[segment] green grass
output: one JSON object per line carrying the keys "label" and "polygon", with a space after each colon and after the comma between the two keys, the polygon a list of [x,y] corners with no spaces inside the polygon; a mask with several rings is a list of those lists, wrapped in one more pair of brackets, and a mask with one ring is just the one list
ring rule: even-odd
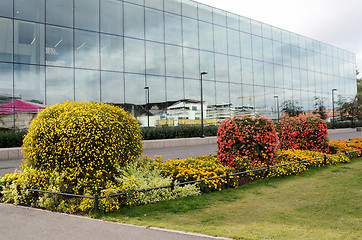
{"label": "green grass", "polygon": [[124,222],[147,226],[152,226],[177,230],[187,231],[239,239],[359,239],[362,235],[362,158],[352,160],[352,163],[312,169],[298,176],[292,176],[279,179],[265,179],[233,189],[229,189],[218,192],[164,202],[156,204],[126,208],[117,213],[93,215],[95,217],[110,221]]}

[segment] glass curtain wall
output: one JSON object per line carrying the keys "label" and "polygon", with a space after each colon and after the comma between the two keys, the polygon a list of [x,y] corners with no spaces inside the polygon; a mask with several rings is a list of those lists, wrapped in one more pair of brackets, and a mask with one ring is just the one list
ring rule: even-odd
{"label": "glass curtain wall", "polygon": [[[287,101],[293,101],[302,107],[305,115],[312,114],[315,97],[323,98],[330,110],[332,89],[337,89],[333,94],[351,97],[356,93],[355,66],[355,54],[297,34],[231,13],[189,0],[1,0],[0,5],[0,106],[1,127],[26,128],[33,117],[43,108],[58,102],[75,101],[107,102],[124,108],[135,116],[143,126],[153,126],[187,124],[200,124],[202,103],[205,124],[216,124],[226,118],[241,115],[254,116],[258,114],[277,120],[277,108]],[[201,89],[201,72],[208,72],[203,75]],[[201,90],[204,96],[201,102]]]}

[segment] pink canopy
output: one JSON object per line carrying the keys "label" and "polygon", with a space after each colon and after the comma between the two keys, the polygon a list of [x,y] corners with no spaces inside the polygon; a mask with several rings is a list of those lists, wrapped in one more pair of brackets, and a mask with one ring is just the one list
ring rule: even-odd
{"label": "pink canopy", "polygon": [[16,99],[14,100],[9,101],[1,103],[0,104],[0,113],[15,113],[19,112],[28,113],[39,113],[43,108],[43,107],[33,104]]}

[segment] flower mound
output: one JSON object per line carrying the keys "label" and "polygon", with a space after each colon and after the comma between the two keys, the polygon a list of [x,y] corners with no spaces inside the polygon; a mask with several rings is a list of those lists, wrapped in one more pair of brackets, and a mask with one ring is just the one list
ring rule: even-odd
{"label": "flower mound", "polygon": [[289,149],[304,150],[316,151],[320,152],[329,153],[328,141],[327,134],[327,126],[324,120],[317,118],[313,118],[297,117],[295,118],[289,118],[284,120],[280,123],[278,127],[279,135],[280,149],[285,150]]}
{"label": "flower mound", "polygon": [[102,189],[108,180],[112,180],[114,175],[117,171],[117,167],[120,167],[139,156],[142,150],[141,135],[140,129],[136,120],[128,113],[122,109],[105,103],[73,102],[67,102],[62,104],[58,104],[48,107],[42,111],[32,123],[26,136],[23,143],[25,160],[25,173],[29,167],[39,172],[46,172],[55,177],[55,173],[59,173],[58,178],[63,178],[61,190],[72,193],[84,194],[84,188],[88,188],[89,193],[95,193]]}
{"label": "flower mound", "polygon": [[277,134],[276,129],[271,120],[261,116],[256,116],[255,118],[247,117],[238,117],[226,119],[220,124],[218,132],[218,159],[223,165],[234,168],[237,168],[238,163],[234,159],[247,156],[253,166],[254,165],[260,163],[264,163],[272,165],[276,163],[276,146]]}

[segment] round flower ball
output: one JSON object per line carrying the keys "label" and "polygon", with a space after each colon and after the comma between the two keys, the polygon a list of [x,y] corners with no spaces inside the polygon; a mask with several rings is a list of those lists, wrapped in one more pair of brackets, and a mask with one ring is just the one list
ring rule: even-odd
{"label": "round flower ball", "polygon": [[128,162],[133,160],[141,154],[143,148],[141,131],[138,123],[134,117],[123,109],[106,103],[74,102],[65,102],[65,103],[53,105],[46,108],[41,112],[37,116],[32,122],[23,142],[23,153],[25,157],[25,165],[36,169],[43,170],[61,172],[77,172],[78,177],[87,177],[103,175],[104,179],[111,179],[118,169]]}
{"label": "round flower ball", "polygon": [[249,117],[240,116],[242,117],[237,117],[225,119],[219,126],[218,133],[218,141],[217,158],[222,164],[229,167],[236,168],[238,164],[237,160],[247,156],[251,164],[254,165],[263,163],[273,165],[276,163],[276,156],[277,134],[276,128],[271,120],[263,116]]}

